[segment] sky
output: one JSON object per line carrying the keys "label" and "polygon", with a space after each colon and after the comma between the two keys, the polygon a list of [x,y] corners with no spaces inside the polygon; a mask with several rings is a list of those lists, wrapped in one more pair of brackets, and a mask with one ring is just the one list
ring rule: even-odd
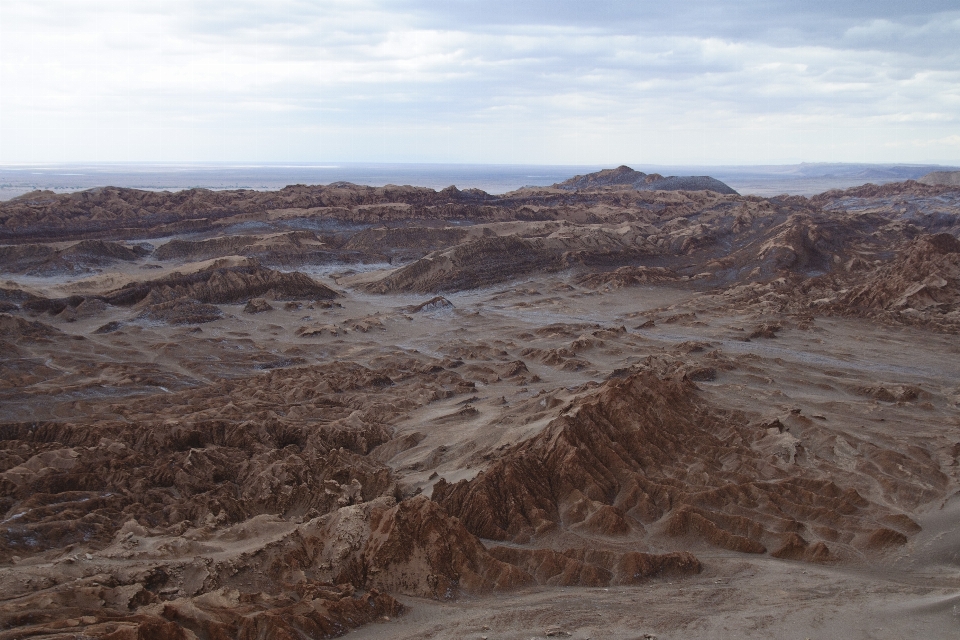
{"label": "sky", "polygon": [[85,162],[403,162],[420,163],[721,165],[814,162],[960,163],[960,0],[778,0],[670,1],[338,0],[207,1],[155,0],[0,0],[0,163]]}

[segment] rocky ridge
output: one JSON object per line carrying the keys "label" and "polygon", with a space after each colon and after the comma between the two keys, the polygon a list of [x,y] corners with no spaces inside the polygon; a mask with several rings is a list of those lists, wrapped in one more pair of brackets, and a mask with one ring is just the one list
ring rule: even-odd
{"label": "rocky ridge", "polygon": [[[698,405],[690,381],[663,379],[648,371],[609,381],[598,393],[566,407],[541,433],[513,448],[476,479],[451,485],[441,480],[434,488],[433,497],[478,537],[524,543],[549,536],[559,528],[638,540],[658,546],[671,543],[672,538],[690,536],[722,548],[749,553],[772,552],[773,556],[819,560],[852,554],[847,548],[868,548],[888,539],[906,541],[904,533],[891,530],[887,522],[904,520],[908,532],[915,527],[906,516],[865,498],[854,488],[814,479],[804,472],[807,460],[814,455],[779,422],[762,427],[744,424],[742,417],[717,414]],[[924,465],[918,489],[919,500],[929,500],[936,494],[925,486],[945,487],[946,479],[935,466],[923,460],[908,463]]]}
{"label": "rocky ridge", "polygon": [[937,172],[932,172],[922,177],[918,180],[921,184],[932,185],[960,186],[960,172],[956,171],[939,171]]}
{"label": "rocky ridge", "polygon": [[579,175],[560,183],[554,185],[555,188],[567,190],[592,189],[606,187],[630,188],[643,191],[696,191],[705,190],[723,194],[738,194],[735,190],[717,179],[707,176],[673,176],[665,177],[659,174],[647,174],[623,165],[617,168],[584,175]]}

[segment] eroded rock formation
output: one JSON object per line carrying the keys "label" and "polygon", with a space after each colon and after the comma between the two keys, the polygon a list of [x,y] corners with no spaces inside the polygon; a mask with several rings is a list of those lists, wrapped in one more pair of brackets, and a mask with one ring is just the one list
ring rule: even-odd
{"label": "eroded rock formation", "polygon": [[[911,579],[931,594],[956,587],[943,568],[960,458],[955,429],[960,396],[950,334],[958,331],[960,192],[950,185],[910,182],[830,192],[811,198],[740,196],[707,178],[665,178],[620,168],[496,196],[473,190],[299,184],[274,192],[192,190],[167,194],[108,188],[73,194],[31,193],[0,206],[0,371],[0,637],[191,638],[335,637],[361,625],[390,620],[423,598],[481,606],[504,592],[554,618],[552,587],[576,587],[587,608],[600,596],[618,616],[642,596],[697,607],[696,615],[659,617],[675,635],[695,635],[703,603],[750,609],[757,591],[737,597],[729,579],[799,589],[805,598],[851,591],[849,581],[905,574],[872,593],[898,593]],[[514,612],[495,621],[507,635],[530,631],[530,619]],[[850,573],[863,562],[880,571]],[[459,636],[484,630],[457,626]]]}
{"label": "eroded rock formation", "polygon": [[[557,418],[538,435],[513,448],[474,480],[450,484],[440,480],[434,488],[434,498],[481,538],[526,542],[548,536],[559,527],[594,535],[654,540],[660,545],[673,538],[690,536],[726,549],[750,553],[772,552],[820,560],[868,546],[890,517],[900,515],[863,497],[855,488],[809,477],[804,468],[811,455],[795,437],[745,424],[742,416],[714,412],[697,401],[693,383],[680,379],[662,379],[649,371],[610,381],[594,395],[563,408]],[[916,488],[922,494],[928,482],[942,488],[947,480],[933,463],[920,459],[923,471]],[[772,440],[789,441],[782,450],[771,453]]]}

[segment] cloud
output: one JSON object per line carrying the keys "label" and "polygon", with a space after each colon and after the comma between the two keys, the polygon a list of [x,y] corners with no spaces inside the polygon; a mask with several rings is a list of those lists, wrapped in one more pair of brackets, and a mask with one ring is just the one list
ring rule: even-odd
{"label": "cloud", "polygon": [[[139,3],[74,0],[69,3],[41,1],[0,3],[0,160],[307,160],[609,163],[623,161],[651,163],[764,162],[807,160],[924,160],[919,154],[957,154],[949,140],[960,132],[960,14],[947,2],[833,2],[793,0],[683,3],[643,2],[409,2],[277,0],[271,3],[237,0],[233,3],[145,0]],[[906,137],[939,142],[924,146],[898,144]]]}

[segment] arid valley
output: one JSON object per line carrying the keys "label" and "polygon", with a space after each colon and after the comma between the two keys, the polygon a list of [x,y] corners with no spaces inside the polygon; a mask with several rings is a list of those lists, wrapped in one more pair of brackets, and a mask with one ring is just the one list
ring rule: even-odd
{"label": "arid valley", "polygon": [[743,196],[713,178],[653,176],[621,167],[503,194],[405,186],[297,185],[274,191],[144,191],[111,187],[61,194],[35,190],[0,205],[0,638],[222,639],[231,638],[614,638],[956,638],[960,632],[960,190],[956,173],[804,196]]}

